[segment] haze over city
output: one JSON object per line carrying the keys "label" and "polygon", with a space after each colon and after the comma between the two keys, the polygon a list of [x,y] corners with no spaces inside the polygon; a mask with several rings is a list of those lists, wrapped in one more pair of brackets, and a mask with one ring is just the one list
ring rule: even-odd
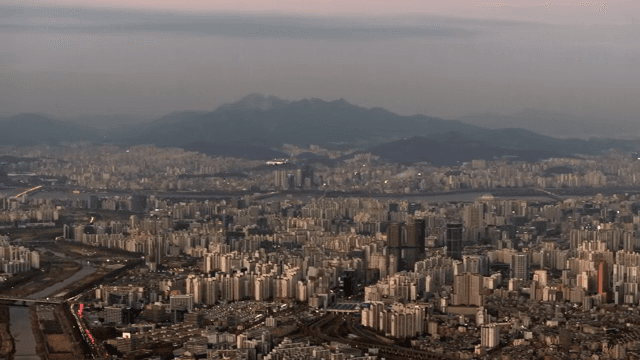
{"label": "haze over city", "polygon": [[640,5],[636,2],[550,2],[524,1],[500,4],[466,1],[440,2],[428,5],[410,1],[390,2],[348,2],[323,1],[306,4],[295,2],[240,2],[60,1],[4,2],[0,16],[1,113],[7,115],[34,111],[60,118],[76,118],[83,115],[135,115],[142,120],[180,110],[210,110],[255,92],[291,100],[318,98],[329,101],[341,98],[363,107],[382,107],[402,115],[424,114],[447,119],[460,118],[470,114],[493,114],[510,115],[530,110],[557,113],[589,122],[607,122],[614,129],[607,136],[638,134],[637,117],[640,107],[635,98],[640,89],[637,72],[640,61]]}

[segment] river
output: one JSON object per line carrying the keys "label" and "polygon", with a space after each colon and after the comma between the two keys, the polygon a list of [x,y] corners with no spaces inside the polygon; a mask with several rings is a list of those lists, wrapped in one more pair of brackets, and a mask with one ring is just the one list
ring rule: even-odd
{"label": "river", "polygon": [[[37,342],[32,331],[29,308],[25,307],[10,306],[10,332],[14,339],[15,349],[14,359],[19,360],[40,360],[35,351]],[[28,296],[28,298],[43,298],[55,295],[63,288],[74,282],[92,274],[96,269],[95,267],[88,265],[80,260],[75,261],[83,266],[79,271],[65,280],[57,283],[43,290]],[[64,254],[54,252],[54,254],[62,258],[67,258]],[[38,249],[41,251],[47,249]]]}
{"label": "river", "polygon": [[[288,192],[276,192],[268,194],[259,194],[257,198],[267,201],[281,201],[292,198],[308,202],[317,197],[369,197],[383,200],[400,199],[415,202],[439,203],[446,202],[473,202],[479,197],[489,193],[498,198],[537,201],[553,201],[558,198],[532,188],[495,188],[493,189],[471,189],[419,194],[396,194],[376,193],[368,194],[332,192],[324,193],[318,190],[307,190]],[[640,193],[640,187],[634,186],[624,187],[578,188],[546,189],[552,193],[566,197],[592,196],[600,193],[607,195],[630,193]],[[116,191],[104,191],[93,193],[86,192],[77,194],[64,190],[42,190],[30,196],[36,197],[61,200],[88,200],[92,194],[99,197],[112,196],[120,196],[125,197],[137,192],[124,190]],[[198,199],[217,199],[247,195],[241,192],[233,194],[218,193],[214,194],[199,192],[172,192],[164,193],[160,192],[144,191],[143,194],[149,195],[154,194],[159,198],[171,198],[175,200]]]}
{"label": "river", "polygon": [[[486,191],[482,192],[455,193],[447,194],[424,195],[418,194],[377,194],[374,196],[361,195],[360,197],[366,198],[369,197],[377,200],[384,201],[395,200],[399,201],[403,200],[411,202],[430,203],[459,202],[474,202],[480,197],[489,193]],[[305,195],[300,196],[287,194],[278,194],[264,198],[263,201],[269,202],[282,201],[289,199],[300,200],[304,202],[309,202],[317,196]],[[535,195],[513,196],[501,196],[497,195],[496,198],[520,200],[539,201],[553,201],[551,198],[541,194]],[[352,197],[352,195],[347,195],[343,197]]]}
{"label": "river", "polygon": [[15,352],[13,357],[14,359],[35,360],[40,360],[40,357],[36,355],[36,340],[32,330],[30,319],[30,312],[28,307],[20,307],[12,306],[10,309],[10,332],[14,340]]}
{"label": "river", "polygon": [[[497,197],[512,199],[524,199],[545,200],[549,202],[550,198],[540,193],[536,193],[530,188],[520,188],[516,189],[489,189],[483,190],[445,193],[423,194],[392,194],[378,193],[374,194],[340,193],[330,193],[323,195],[329,197],[371,197],[379,199],[403,199],[411,201],[432,202],[463,201],[473,201],[485,194],[492,193]],[[92,194],[99,197],[114,196],[127,196],[133,193],[122,191],[72,194],[74,193],[67,191],[54,191],[46,190],[32,195],[32,197],[61,200],[84,200],[88,201]],[[288,198],[301,199],[309,201],[320,196],[323,196],[322,192],[314,191],[309,192],[301,191],[300,192],[286,193],[262,194],[264,201],[281,201]],[[223,198],[239,195],[209,194],[197,192],[185,192],[183,193],[159,193],[155,195],[160,198],[179,198],[200,199]]]}

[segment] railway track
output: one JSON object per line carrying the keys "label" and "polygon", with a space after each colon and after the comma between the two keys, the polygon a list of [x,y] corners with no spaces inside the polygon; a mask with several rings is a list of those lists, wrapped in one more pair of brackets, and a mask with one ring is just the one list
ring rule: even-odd
{"label": "railway track", "polygon": [[[392,340],[380,337],[376,334],[371,334],[352,325],[352,320],[350,316],[331,314],[327,314],[308,323],[299,322],[301,329],[305,336],[309,336],[314,337],[322,341],[335,341],[345,343],[367,352],[371,348],[377,348],[379,353],[389,358],[406,359],[430,359],[439,360],[456,359],[456,357],[442,354],[400,347],[393,344]],[[340,328],[345,327],[347,332],[358,336],[358,338],[346,338],[341,336]]]}

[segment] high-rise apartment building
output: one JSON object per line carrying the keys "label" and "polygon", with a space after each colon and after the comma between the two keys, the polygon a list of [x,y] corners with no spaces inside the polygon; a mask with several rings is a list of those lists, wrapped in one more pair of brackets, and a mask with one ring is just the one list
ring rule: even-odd
{"label": "high-rise apartment building", "polygon": [[523,253],[511,254],[510,268],[510,272],[511,278],[514,278],[522,280],[529,280],[529,275],[530,267],[529,258],[528,254]]}
{"label": "high-rise apartment building", "polygon": [[500,338],[500,327],[496,324],[490,324],[482,326],[481,331],[481,345],[488,349],[496,348],[499,344]]}
{"label": "high-rise apartment building", "polygon": [[464,305],[483,306],[484,277],[480,275],[468,273],[455,276],[454,286],[453,305]]}

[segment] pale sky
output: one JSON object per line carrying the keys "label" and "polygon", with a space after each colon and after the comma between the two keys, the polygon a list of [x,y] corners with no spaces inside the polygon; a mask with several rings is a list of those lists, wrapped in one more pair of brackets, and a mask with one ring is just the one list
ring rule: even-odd
{"label": "pale sky", "polygon": [[487,16],[525,18],[538,15],[532,14],[535,8],[544,9],[546,15],[539,16],[548,17],[559,14],[566,15],[572,13],[583,15],[595,11],[602,16],[623,14],[634,7],[633,1],[616,0],[608,1],[591,1],[575,0],[555,1],[533,0],[497,1],[467,0],[438,0],[434,1],[414,0],[312,0],[201,0],[36,0],[8,0],[10,4],[25,6],[54,6],[152,10],[190,12],[271,12],[295,14],[342,15],[382,15],[391,13],[400,14],[413,14],[417,13],[437,15],[483,17]]}
{"label": "pale sky", "polygon": [[369,107],[380,106],[404,115],[420,113],[438,117],[453,118],[476,112],[514,113],[528,108],[584,116],[600,116],[612,121],[638,119],[640,112],[640,1],[574,1],[550,2],[526,0],[497,3],[458,0],[440,1],[389,0],[347,1],[247,1],[98,0],[4,1],[0,10],[0,115],[34,111],[64,118],[86,114],[122,114],[159,115],[181,110],[208,110],[255,92],[291,100],[314,97],[329,100],[343,98],[354,104]]}

